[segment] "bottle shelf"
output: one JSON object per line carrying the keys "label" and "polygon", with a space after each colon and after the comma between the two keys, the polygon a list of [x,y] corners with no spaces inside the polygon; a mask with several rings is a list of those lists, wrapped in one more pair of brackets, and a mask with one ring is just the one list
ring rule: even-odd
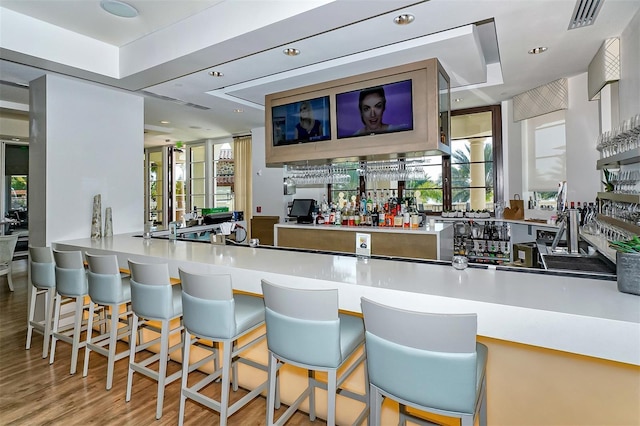
{"label": "bottle shelf", "polygon": [[608,200],[627,203],[640,203],[640,194],[626,194],[610,192],[598,192],[598,198],[602,200]]}
{"label": "bottle shelf", "polygon": [[625,230],[637,235],[640,235],[640,226],[635,225],[631,223],[627,222],[608,216],[602,214],[598,214],[597,217],[600,220],[609,224]]}
{"label": "bottle shelf", "polygon": [[636,148],[609,157],[603,158],[597,161],[596,167],[598,170],[609,167],[617,167],[621,165],[625,165],[640,162],[640,148]]}

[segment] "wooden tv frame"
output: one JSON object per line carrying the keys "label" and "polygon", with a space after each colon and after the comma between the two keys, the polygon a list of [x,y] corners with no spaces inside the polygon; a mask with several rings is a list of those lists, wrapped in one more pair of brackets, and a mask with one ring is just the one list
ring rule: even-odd
{"label": "wooden tv frame", "polygon": [[[265,96],[265,121],[266,165],[279,167],[285,164],[317,164],[344,161],[366,161],[432,155],[450,154],[449,132],[450,122],[450,106],[449,77],[436,58],[427,60],[281,92]],[[338,94],[401,81],[412,79],[413,130],[337,139],[336,95]],[[329,96],[331,140],[277,146],[273,146],[272,107],[315,98]],[[446,81],[447,100],[445,121],[446,131],[442,135],[440,129],[440,111],[439,78],[441,74]]]}

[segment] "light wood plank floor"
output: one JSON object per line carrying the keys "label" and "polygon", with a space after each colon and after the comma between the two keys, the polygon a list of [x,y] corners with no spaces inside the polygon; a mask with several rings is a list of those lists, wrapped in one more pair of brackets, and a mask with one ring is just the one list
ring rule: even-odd
{"label": "light wood plank floor", "polygon": [[[179,380],[169,385],[165,392],[163,418],[155,421],[156,382],[136,374],[134,378],[133,392],[131,402],[125,402],[127,359],[116,362],[113,387],[110,391],[105,390],[106,378],[106,358],[96,354],[91,354],[88,377],[82,378],[84,351],[80,352],[77,374],[70,376],[70,345],[58,341],[55,361],[53,365],[41,358],[42,346],[42,334],[34,333],[31,350],[25,350],[27,311],[27,260],[14,261],[13,272],[14,292],[9,291],[5,278],[0,277],[0,425],[86,425],[90,424],[109,425],[177,425],[180,385]],[[265,398],[258,397],[230,418],[228,425],[265,425]],[[186,425],[219,425],[218,414],[192,401],[187,401],[185,419]],[[311,423],[306,413],[297,412],[287,425],[322,425],[327,423],[319,419]],[[244,391],[240,390],[232,397],[232,402],[242,396]],[[279,411],[286,410],[284,404]],[[180,368],[176,363],[172,368]]]}

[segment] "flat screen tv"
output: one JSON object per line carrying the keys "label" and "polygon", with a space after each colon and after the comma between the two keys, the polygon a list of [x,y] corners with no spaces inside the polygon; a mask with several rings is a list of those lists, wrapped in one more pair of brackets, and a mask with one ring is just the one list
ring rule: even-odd
{"label": "flat screen tv", "polygon": [[336,96],[336,112],[337,138],[345,138],[413,130],[412,79],[401,81],[338,94]]}
{"label": "flat screen tv", "polygon": [[296,218],[298,223],[313,223],[313,219],[312,214],[314,210],[315,204],[315,199],[294,199],[288,216],[294,218]]}
{"label": "flat screen tv", "polygon": [[329,96],[316,98],[272,107],[273,146],[279,146],[322,141],[331,139],[330,110]]}

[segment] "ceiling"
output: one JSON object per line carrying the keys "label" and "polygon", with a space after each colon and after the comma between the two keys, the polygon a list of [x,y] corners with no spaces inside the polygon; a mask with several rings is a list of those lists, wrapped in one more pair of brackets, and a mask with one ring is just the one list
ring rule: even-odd
{"label": "ceiling", "polygon": [[[550,81],[583,73],[605,38],[618,36],[640,9],[639,0],[604,0],[593,25],[568,30],[576,0],[375,0],[127,0],[140,13],[135,18],[120,18],[103,11],[98,0],[0,0],[0,138],[26,138],[21,123],[28,119],[28,82],[47,73],[67,75],[141,94],[145,99],[145,146],[217,138],[249,133],[251,129],[264,126],[264,98],[267,94],[434,57],[439,58],[452,79],[453,110],[495,104]],[[397,26],[393,19],[400,14],[412,14],[416,19],[409,25]],[[549,49],[541,55],[529,55],[527,51],[543,45]],[[283,49],[291,47],[301,50],[295,58],[283,54]],[[209,76],[210,70],[223,73],[222,77]]]}

